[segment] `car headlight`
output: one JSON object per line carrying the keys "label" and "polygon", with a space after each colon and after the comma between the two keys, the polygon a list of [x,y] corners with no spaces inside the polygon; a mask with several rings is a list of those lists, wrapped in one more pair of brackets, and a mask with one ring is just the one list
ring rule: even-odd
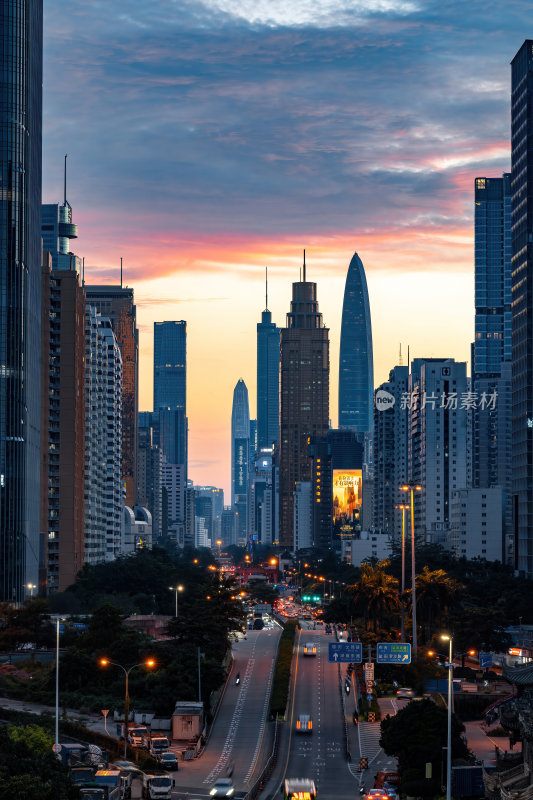
{"label": "car headlight", "polygon": [[230,796],[232,795],[234,791],[233,787],[231,788],[227,791],[226,796]]}
{"label": "car headlight", "polygon": [[213,787],[210,791],[210,795],[213,796],[215,796],[217,792],[218,791],[214,788]]}

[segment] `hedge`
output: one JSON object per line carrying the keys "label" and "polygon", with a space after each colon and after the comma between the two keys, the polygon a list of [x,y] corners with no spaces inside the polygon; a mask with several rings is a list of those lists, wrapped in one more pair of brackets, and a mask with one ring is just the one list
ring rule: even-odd
{"label": "hedge", "polygon": [[296,628],[297,622],[286,622],[280,638],[277,660],[272,689],[270,708],[270,713],[272,718],[285,715],[288,699],[292,661]]}

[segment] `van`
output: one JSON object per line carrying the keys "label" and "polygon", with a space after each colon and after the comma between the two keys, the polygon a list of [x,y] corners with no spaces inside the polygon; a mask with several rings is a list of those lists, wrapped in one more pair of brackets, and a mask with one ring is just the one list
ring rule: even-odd
{"label": "van", "polygon": [[312,733],[312,721],[310,716],[305,714],[300,714],[297,719],[296,726],[297,732],[304,733]]}
{"label": "van", "polygon": [[317,650],[316,643],[312,642],[306,642],[304,645],[304,651],[303,649],[304,656],[316,656],[317,652]]}

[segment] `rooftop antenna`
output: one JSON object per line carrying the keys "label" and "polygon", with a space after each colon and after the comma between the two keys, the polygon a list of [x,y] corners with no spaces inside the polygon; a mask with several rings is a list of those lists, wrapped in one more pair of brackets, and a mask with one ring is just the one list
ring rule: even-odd
{"label": "rooftop antenna", "polygon": [[402,366],[403,364],[402,355],[402,351],[401,342],[399,345],[399,365]]}
{"label": "rooftop antenna", "polygon": [[67,180],[67,154],[65,154],[64,159],[64,205],[70,207],[70,205],[67,200],[66,190]]}
{"label": "rooftop antenna", "polygon": [[408,344],[407,362],[407,365],[410,369],[410,348]]}
{"label": "rooftop antenna", "polygon": [[303,282],[306,282],[306,257],[305,248],[303,251]]}
{"label": "rooftop antenna", "polygon": [[122,289],[123,283],[123,259],[121,256],[120,261],[120,285]]}
{"label": "rooftop antenna", "polygon": [[268,310],[268,267],[265,267],[265,310],[269,311]]}

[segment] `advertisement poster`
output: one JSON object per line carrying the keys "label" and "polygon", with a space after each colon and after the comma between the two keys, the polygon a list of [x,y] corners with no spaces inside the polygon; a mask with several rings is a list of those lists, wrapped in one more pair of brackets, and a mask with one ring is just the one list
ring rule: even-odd
{"label": "advertisement poster", "polygon": [[352,522],[358,517],[362,503],[362,470],[333,470],[333,518],[334,522],[339,521],[342,523]]}

